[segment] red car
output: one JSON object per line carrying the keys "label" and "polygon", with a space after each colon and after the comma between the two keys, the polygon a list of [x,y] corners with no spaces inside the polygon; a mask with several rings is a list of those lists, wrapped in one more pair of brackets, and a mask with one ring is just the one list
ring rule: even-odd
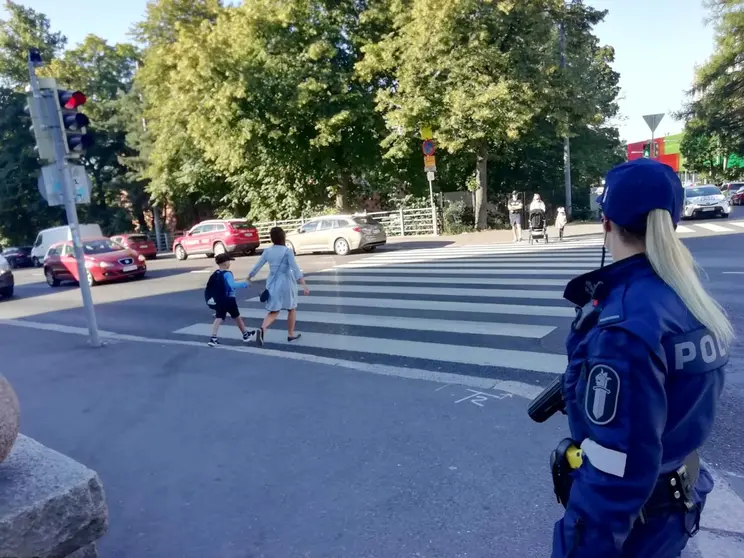
{"label": "red car", "polygon": [[731,194],[729,201],[733,205],[744,205],[744,186],[740,187],[735,193]]}
{"label": "red car", "polygon": [[[82,240],[88,282],[91,286],[103,282],[110,282],[132,278],[142,279],[145,275],[147,268],[144,256],[131,250],[127,249],[107,238],[95,238]],[[43,263],[44,274],[49,285],[53,287],[59,286],[62,281],[79,281],[77,265],[71,241],[53,244],[48,251]]]}
{"label": "red car", "polygon": [[185,260],[188,256],[196,254],[205,254],[209,257],[226,252],[237,254],[253,254],[260,244],[258,230],[244,220],[210,220],[202,222],[195,226],[186,234],[175,239],[173,245],[173,251],[179,260]]}
{"label": "red car", "polygon": [[154,242],[148,238],[145,234],[137,233],[129,233],[110,237],[111,240],[119,244],[125,248],[132,250],[144,256],[149,260],[157,258],[157,249]]}

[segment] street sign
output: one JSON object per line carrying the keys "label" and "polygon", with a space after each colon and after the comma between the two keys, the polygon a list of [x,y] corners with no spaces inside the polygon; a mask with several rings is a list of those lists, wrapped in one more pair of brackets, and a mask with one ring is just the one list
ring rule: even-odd
{"label": "street sign", "polygon": [[429,140],[433,138],[433,133],[431,128],[426,126],[422,127],[420,136],[422,140]]}
{"label": "street sign", "polygon": [[[39,176],[38,181],[38,188],[40,193],[50,206],[60,206],[64,205],[64,195],[63,190],[64,179],[59,172],[56,164],[42,166],[42,172]],[[72,181],[74,202],[77,204],[90,204],[92,184],[83,166],[70,164],[65,167],[70,174]]]}
{"label": "street sign", "polygon": [[435,145],[433,141],[429,139],[429,140],[424,141],[422,145],[422,150],[425,156],[433,156],[435,152]]}
{"label": "street sign", "polygon": [[424,159],[424,168],[425,172],[432,172],[436,171],[436,161],[435,156],[431,155],[432,156],[425,156]]}
{"label": "street sign", "polygon": [[435,172],[431,171],[427,172],[427,179],[430,183],[431,182],[435,180]]}
{"label": "street sign", "polygon": [[662,114],[644,115],[643,117],[648,126],[653,134],[664,116],[664,113],[660,113]]}

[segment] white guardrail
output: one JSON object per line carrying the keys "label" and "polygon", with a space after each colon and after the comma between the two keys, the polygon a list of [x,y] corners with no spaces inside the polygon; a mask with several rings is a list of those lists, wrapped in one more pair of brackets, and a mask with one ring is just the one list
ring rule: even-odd
{"label": "white guardrail", "polygon": [[[393,211],[360,213],[356,214],[371,217],[382,224],[388,237],[434,235],[439,233],[437,221],[437,211],[435,207],[403,209]],[[280,226],[286,231],[291,231],[301,226],[311,218],[301,218],[299,219],[269,221],[253,223],[259,233],[259,238],[262,245],[270,244],[269,233],[272,227]],[[182,232],[171,233],[167,232],[161,234],[158,240],[153,232],[147,236],[157,243],[159,252],[170,252],[175,238],[183,234]]]}

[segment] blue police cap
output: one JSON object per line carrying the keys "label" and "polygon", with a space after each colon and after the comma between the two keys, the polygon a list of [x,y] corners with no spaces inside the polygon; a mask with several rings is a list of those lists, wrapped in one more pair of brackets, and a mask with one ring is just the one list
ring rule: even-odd
{"label": "blue police cap", "polygon": [[645,231],[647,215],[654,209],[662,209],[668,211],[675,226],[680,220],[684,195],[683,187],[679,178],[671,167],[651,159],[641,158],[615,166],[606,176],[603,194],[598,197],[597,201],[607,219],[616,223],[627,230],[640,233]]}

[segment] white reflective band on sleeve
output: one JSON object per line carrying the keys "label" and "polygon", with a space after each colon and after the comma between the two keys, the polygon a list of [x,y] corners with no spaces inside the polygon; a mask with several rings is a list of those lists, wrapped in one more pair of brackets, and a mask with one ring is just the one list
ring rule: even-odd
{"label": "white reflective band on sleeve", "polygon": [[622,478],[624,477],[627,455],[618,451],[606,448],[590,439],[585,439],[580,446],[584,455],[597,470]]}

